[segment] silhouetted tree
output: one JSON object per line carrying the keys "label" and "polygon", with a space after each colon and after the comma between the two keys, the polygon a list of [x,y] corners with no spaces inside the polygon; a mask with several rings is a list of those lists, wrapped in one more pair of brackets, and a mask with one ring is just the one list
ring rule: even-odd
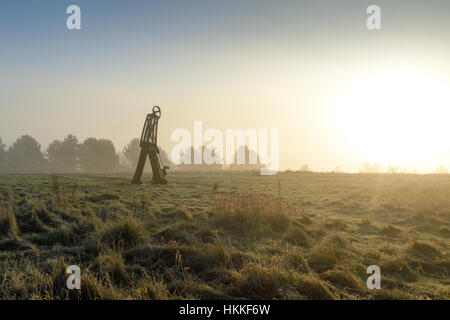
{"label": "silhouetted tree", "polygon": [[73,173],[77,171],[78,153],[79,143],[76,137],[72,135],[68,135],[63,141],[56,140],[50,143],[46,151],[47,156],[51,170],[57,173]]}
{"label": "silhouetted tree", "polygon": [[8,172],[15,173],[38,173],[46,171],[47,165],[39,143],[35,139],[28,135],[23,135],[8,149],[6,157],[6,167]]}
{"label": "silhouetted tree", "polygon": [[137,165],[139,159],[140,153],[140,139],[138,138],[134,138],[125,146],[122,153],[129,163],[130,167],[133,169],[135,169]]}
{"label": "silhouetted tree", "polygon": [[436,174],[448,174],[448,171],[444,166],[440,166],[440,167],[436,169]]}
{"label": "silhouetted tree", "polygon": [[88,138],[80,145],[78,154],[79,156],[79,161],[81,169],[85,172],[96,173],[109,173],[119,169],[119,157],[116,153],[115,147],[112,141],[104,139]]}
{"label": "silhouetted tree", "polygon": [[0,173],[2,173],[6,171],[6,145],[3,144],[1,137],[0,138]]}

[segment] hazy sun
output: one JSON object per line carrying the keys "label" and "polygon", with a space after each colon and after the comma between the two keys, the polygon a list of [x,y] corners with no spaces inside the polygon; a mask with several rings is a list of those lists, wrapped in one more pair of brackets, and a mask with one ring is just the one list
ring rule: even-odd
{"label": "hazy sun", "polygon": [[437,76],[410,70],[383,70],[353,78],[341,93],[337,103],[336,114],[338,124],[348,146],[369,161],[376,161],[383,165],[390,164],[402,166],[416,165],[426,167],[432,165],[430,159],[435,158],[447,150],[450,137],[450,128],[448,124],[450,117],[450,87],[448,82],[444,82]]}

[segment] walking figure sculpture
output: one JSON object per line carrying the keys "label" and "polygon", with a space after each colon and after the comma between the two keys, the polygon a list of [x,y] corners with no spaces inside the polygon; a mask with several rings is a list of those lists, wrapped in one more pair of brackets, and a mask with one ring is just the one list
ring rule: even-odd
{"label": "walking figure sculpture", "polygon": [[147,115],[141,135],[140,144],[141,151],[135,174],[132,181],[133,184],[142,184],[141,179],[147,156],[148,156],[151,164],[153,173],[152,184],[167,184],[167,180],[165,179],[166,171],[169,167],[162,164],[159,154],[160,152],[157,143],[157,136],[158,122],[161,115],[161,110],[159,106],[154,106],[151,114]]}

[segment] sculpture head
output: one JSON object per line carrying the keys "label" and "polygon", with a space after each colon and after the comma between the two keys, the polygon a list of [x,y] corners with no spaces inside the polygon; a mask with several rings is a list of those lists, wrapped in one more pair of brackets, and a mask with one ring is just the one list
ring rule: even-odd
{"label": "sculpture head", "polygon": [[161,115],[161,110],[159,106],[154,106],[152,110],[154,116],[159,119]]}

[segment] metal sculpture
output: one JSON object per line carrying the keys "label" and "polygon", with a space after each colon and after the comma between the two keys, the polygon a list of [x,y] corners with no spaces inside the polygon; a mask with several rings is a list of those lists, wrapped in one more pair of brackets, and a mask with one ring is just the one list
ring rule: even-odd
{"label": "metal sculpture", "polygon": [[147,115],[141,135],[140,144],[141,151],[135,174],[132,181],[133,184],[142,184],[141,180],[147,156],[149,158],[152,168],[153,173],[152,184],[167,184],[167,180],[165,179],[166,171],[169,167],[162,164],[159,154],[160,152],[157,143],[157,136],[158,122],[161,116],[161,110],[158,106],[154,106],[151,114]]}

